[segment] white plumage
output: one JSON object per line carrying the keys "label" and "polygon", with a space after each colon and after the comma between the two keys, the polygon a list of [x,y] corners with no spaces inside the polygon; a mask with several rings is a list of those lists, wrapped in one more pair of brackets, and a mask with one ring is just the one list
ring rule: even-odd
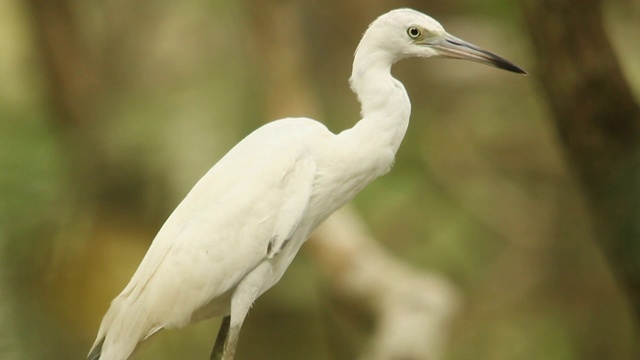
{"label": "white plumage", "polygon": [[448,35],[439,23],[424,14],[408,9],[399,9],[383,15],[371,24],[357,48],[350,83],[362,106],[362,119],[355,126],[336,135],[319,122],[304,118],[287,118],[264,125],[245,138],[223,157],[194,187],[163,225],[128,285],[113,301],[101,324],[96,341],[89,355],[90,359],[123,360],[129,357],[138,343],[163,328],[179,328],[209,317],[230,316],[230,326],[224,340],[224,359],[232,359],[241,325],[252,303],[279,280],[310,233],[332,213],[351,199],[369,183],[389,170],[408,126],[411,105],[403,85],[389,74],[392,64],[401,58],[442,56],[474,60],[515,72],[525,72],[503,59]]}

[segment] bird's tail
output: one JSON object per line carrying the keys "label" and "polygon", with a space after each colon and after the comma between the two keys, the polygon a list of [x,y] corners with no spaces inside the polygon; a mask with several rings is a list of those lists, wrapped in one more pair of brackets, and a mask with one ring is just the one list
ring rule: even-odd
{"label": "bird's tail", "polygon": [[89,353],[87,359],[90,360],[124,360],[128,359],[135,349],[138,343],[163,327],[152,327],[146,312],[135,302],[131,302],[121,295],[115,298],[104,317],[100,326],[96,340]]}

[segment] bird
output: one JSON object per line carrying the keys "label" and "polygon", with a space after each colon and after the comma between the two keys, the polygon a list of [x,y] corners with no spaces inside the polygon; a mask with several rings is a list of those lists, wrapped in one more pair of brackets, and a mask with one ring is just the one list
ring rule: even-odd
{"label": "bird", "polygon": [[234,359],[241,327],[250,308],[257,298],[278,282],[311,232],[370,183],[390,170],[409,124],[411,104],[403,84],[391,75],[391,65],[402,59],[414,57],[424,58],[439,57],[470,60],[519,74],[527,73],[508,60],[448,34],[440,23],[429,16],[404,7],[381,15],[370,24],[356,49],[349,83],[361,106],[361,118],[354,126],[336,134],[320,122],[307,118],[285,118],[268,123],[250,133],[217,162],[194,186],[161,227],[127,286],[112,302],[100,325],[96,340],[88,355],[89,360],[124,360],[130,357],[139,343],[162,329],[181,328],[204,319],[222,317],[222,322],[210,359]]}

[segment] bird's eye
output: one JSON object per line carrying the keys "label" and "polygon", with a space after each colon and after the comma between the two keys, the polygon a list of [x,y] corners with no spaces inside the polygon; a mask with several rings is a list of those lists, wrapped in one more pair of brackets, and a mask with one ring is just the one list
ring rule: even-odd
{"label": "bird's eye", "polygon": [[421,37],[422,36],[422,32],[421,29],[415,26],[412,26],[407,29],[407,34],[413,39],[417,39]]}

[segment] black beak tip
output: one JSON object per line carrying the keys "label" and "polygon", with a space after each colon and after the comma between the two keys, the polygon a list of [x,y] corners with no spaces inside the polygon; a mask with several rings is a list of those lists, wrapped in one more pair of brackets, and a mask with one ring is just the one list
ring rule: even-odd
{"label": "black beak tip", "polygon": [[524,70],[518,66],[510,62],[501,62],[496,64],[497,67],[501,69],[515,73],[524,75],[528,75],[528,73]]}
{"label": "black beak tip", "polygon": [[528,76],[528,73],[526,71],[519,67],[514,65],[514,69],[512,71],[518,74],[522,74],[523,75]]}

